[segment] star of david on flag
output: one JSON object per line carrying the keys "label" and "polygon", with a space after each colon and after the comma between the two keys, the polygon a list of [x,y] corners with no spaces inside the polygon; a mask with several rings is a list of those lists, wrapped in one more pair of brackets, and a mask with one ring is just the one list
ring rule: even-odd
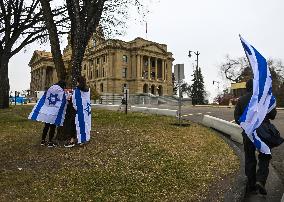
{"label": "star of david on flag", "polygon": [[88,113],[88,117],[91,113],[91,104],[89,103],[87,103],[87,106],[84,110]]}
{"label": "star of david on flag", "polygon": [[57,125],[58,126],[62,126],[65,118],[67,103],[66,97],[64,91],[60,86],[55,84],[48,89],[40,99],[34,107],[32,111],[29,116],[29,119]]}
{"label": "star of david on flag", "polygon": [[241,126],[249,138],[260,152],[267,154],[271,154],[270,148],[258,137],[256,130],[262,123],[267,113],[269,113],[276,105],[275,97],[272,94],[272,81],[270,72],[265,58],[252,46],[248,43],[240,36],[240,39],[251,67],[253,71],[253,94],[251,98],[249,103],[245,109],[239,120]]}
{"label": "star of david on flag", "polygon": [[49,105],[56,105],[57,102],[61,100],[58,98],[58,94],[54,94],[50,93],[50,95],[47,99],[49,100]]}

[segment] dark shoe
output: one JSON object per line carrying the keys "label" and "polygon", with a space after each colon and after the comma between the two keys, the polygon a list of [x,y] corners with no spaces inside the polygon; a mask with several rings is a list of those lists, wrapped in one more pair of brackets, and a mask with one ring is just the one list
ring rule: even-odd
{"label": "dark shoe", "polygon": [[257,193],[258,193],[262,195],[267,195],[267,192],[264,186],[265,185],[261,185],[263,184],[259,182],[256,182],[256,189]]}
{"label": "dark shoe", "polygon": [[48,145],[49,149],[50,148],[58,146],[52,142],[49,142]]}
{"label": "dark shoe", "polygon": [[42,145],[40,146],[45,146],[46,145],[46,141],[44,140],[42,140],[40,144]]}
{"label": "dark shoe", "polygon": [[256,195],[257,194],[256,189],[256,187],[254,186],[246,186],[246,195]]}
{"label": "dark shoe", "polygon": [[70,148],[75,146],[75,143],[73,142],[69,142],[65,144],[64,147],[66,148]]}

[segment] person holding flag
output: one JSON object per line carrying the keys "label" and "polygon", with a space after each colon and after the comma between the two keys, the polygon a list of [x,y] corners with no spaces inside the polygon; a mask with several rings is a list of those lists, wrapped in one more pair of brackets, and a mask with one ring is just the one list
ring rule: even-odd
{"label": "person holding flag", "polygon": [[66,85],[65,81],[62,81],[62,80],[57,83],[51,86],[42,96],[34,107],[28,118],[32,120],[44,122],[45,126],[43,130],[42,137],[41,145],[45,145],[46,143],[46,137],[49,130],[49,136],[48,147],[53,147],[56,145],[52,142],[55,132],[56,126],[62,126],[65,118],[66,108],[67,104],[64,89]]}
{"label": "person holding flag", "polygon": [[[269,171],[269,163],[272,157],[270,149],[268,145],[264,143],[257,132],[257,130],[263,122],[269,122],[270,119],[273,120],[277,114],[275,97],[272,94],[272,81],[270,72],[265,58],[252,46],[248,43],[240,36],[240,39],[253,72],[253,79],[250,79],[246,84],[247,94],[239,98],[235,108],[234,116],[236,122],[243,128],[243,133],[242,131],[245,156],[245,173],[248,180],[246,190],[247,194],[254,193],[254,194],[258,193],[264,195],[268,194],[267,193],[265,186]],[[257,163],[255,155],[255,150],[259,150],[258,161],[258,169],[256,172],[256,167]]]}
{"label": "person holding flag", "polygon": [[[77,143],[79,144],[83,144],[89,141],[90,140],[91,122],[91,110],[90,95],[90,91],[87,87],[86,83],[86,79],[82,76],[79,76],[77,80],[77,87],[73,90],[72,101],[75,111],[76,112],[72,114],[75,116],[75,119],[71,118],[71,120],[75,120],[75,125],[71,124],[70,126],[72,127],[76,127],[77,139]],[[63,146],[67,147],[71,147],[75,146],[75,142],[76,136],[71,134],[71,138],[69,142]]]}

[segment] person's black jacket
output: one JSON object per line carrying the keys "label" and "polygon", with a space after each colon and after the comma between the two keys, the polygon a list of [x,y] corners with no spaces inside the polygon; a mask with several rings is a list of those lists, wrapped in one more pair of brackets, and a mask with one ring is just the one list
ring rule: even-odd
{"label": "person's black jacket", "polygon": [[[234,115],[235,121],[238,124],[240,124],[239,119],[243,113],[247,105],[248,105],[252,95],[252,92],[248,92],[247,94],[239,98],[237,103],[235,107]],[[275,108],[269,112],[266,116],[264,120],[264,122],[266,122],[270,120],[274,120],[277,114],[276,108]]]}

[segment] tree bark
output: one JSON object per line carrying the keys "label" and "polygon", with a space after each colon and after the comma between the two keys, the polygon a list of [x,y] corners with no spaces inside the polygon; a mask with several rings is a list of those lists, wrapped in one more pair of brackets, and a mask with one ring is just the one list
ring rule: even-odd
{"label": "tree bark", "polygon": [[61,52],[60,46],[60,42],[58,37],[57,28],[55,24],[55,22],[53,18],[53,14],[51,9],[49,1],[45,0],[40,0],[42,7],[44,17],[46,25],[47,28],[49,33],[49,37],[53,59],[58,78],[60,80],[66,80],[66,71]]}
{"label": "tree bark", "polygon": [[9,108],[9,90],[10,90],[8,74],[8,69],[9,57],[2,56],[1,58],[0,56],[0,109]]}

